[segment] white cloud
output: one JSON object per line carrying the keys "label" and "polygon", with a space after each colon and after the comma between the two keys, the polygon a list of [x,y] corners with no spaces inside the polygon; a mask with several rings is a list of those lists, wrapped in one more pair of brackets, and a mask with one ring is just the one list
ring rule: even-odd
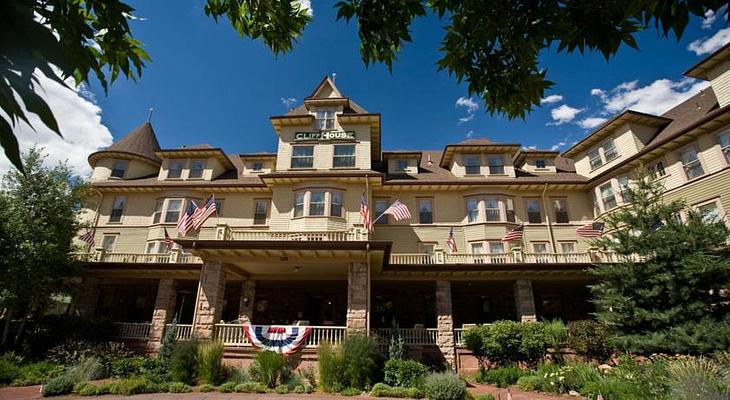
{"label": "white cloud", "polygon": [[468,138],[469,139],[473,137],[474,133],[474,131],[473,130],[469,130],[466,134],[466,138]]}
{"label": "white cloud", "polygon": [[589,117],[581,120],[576,123],[582,128],[587,129],[591,129],[596,127],[602,124],[607,121],[607,118],[599,117]]}
{"label": "white cloud", "polygon": [[[46,101],[54,114],[62,134],[62,138],[45,126],[35,114],[26,113],[35,131],[25,123],[19,123],[13,129],[19,143],[21,151],[27,151],[35,145],[42,148],[48,156],[46,160],[50,165],[67,160],[71,169],[80,175],[86,175],[92,172],[87,160],[89,153],[112,144],[112,136],[109,130],[101,121],[101,109],[95,102],[93,96],[83,85],[74,89],[68,89],[46,77],[37,71],[37,75],[41,86],[36,88],[36,92]],[[13,168],[8,159],[4,156],[4,152],[0,152],[0,173],[4,173]],[[73,78],[69,78],[66,82],[70,87],[74,87]]]}
{"label": "white cloud", "polygon": [[311,1],[309,0],[295,0],[295,2],[299,3],[299,4],[302,9],[306,9],[308,14],[310,17],[313,16],[313,10],[311,6]]}
{"label": "white cloud", "polygon": [[702,55],[711,53],[717,50],[729,42],[730,42],[730,28],[726,28],[718,31],[711,37],[704,37],[689,43],[687,49],[698,55]]}
{"label": "white cloud", "polygon": [[296,102],[297,101],[296,98],[281,98],[281,100],[282,104],[288,108],[291,108]]}
{"label": "white cloud", "polygon": [[723,6],[715,12],[711,10],[707,10],[705,14],[701,25],[702,29],[710,29],[714,23],[717,19],[718,15],[723,17],[726,13],[727,7]]}
{"label": "white cloud", "polygon": [[660,115],[708,86],[708,82],[700,81],[690,78],[685,78],[678,81],[674,81],[666,79],[659,79],[646,86],[639,87],[637,81],[625,82],[608,92],[598,89],[591,90],[591,94],[598,96],[603,104],[605,112],[612,114],[629,109],[650,114]]}
{"label": "white cloud", "polygon": [[563,100],[563,96],[561,95],[550,95],[540,100],[540,104],[548,104],[555,103],[559,102]]}
{"label": "white cloud", "polygon": [[476,112],[479,108],[479,104],[475,101],[473,99],[464,97],[459,97],[455,103],[455,107],[462,107],[466,108],[467,115],[458,119],[459,123],[463,123],[473,120]]}
{"label": "white cloud", "polygon": [[565,104],[551,110],[551,116],[554,121],[551,125],[558,125],[572,121],[583,109],[575,108],[569,106]]}
{"label": "white cloud", "polygon": [[551,149],[549,150],[553,151],[557,151],[559,149],[559,145],[556,144],[556,145],[551,146]]}

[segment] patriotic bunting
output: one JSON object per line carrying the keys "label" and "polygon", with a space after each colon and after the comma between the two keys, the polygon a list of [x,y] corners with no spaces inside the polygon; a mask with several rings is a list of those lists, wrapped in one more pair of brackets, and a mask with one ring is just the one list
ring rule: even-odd
{"label": "patriotic bunting", "polygon": [[286,355],[292,354],[298,351],[306,341],[312,331],[312,327],[298,326],[277,326],[255,325],[244,325],[243,330],[249,342],[255,347],[261,350],[267,350],[272,351]]}

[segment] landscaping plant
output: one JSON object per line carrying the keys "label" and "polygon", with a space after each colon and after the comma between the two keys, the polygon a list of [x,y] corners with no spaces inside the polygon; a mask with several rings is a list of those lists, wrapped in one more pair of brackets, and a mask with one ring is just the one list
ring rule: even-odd
{"label": "landscaping plant", "polygon": [[611,355],[611,349],[609,342],[610,338],[608,333],[609,329],[606,325],[594,320],[582,320],[578,321],[572,321],[568,323],[567,330],[567,346],[577,354],[589,360],[603,361]]}
{"label": "landscaping plant", "polygon": [[251,365],[249,371],[251,377],[259,383],[269,388],[275,388],[278,383],[282,381],[282,376],[289,368],[286,358],[280,354],[269,350],[263,351],[257,353],[254,361]]}
{"label": "landscaping plant", "polygon": [[170,364],[170,374],[173,381],[182,382],[190,385],[194,384],[197,376],[197,372],[198,364],[197,360],[198,354],[198,343],[197,339],[193,338],[189,340],[177,342],[174,348]]}
{"label": "landscaping plant", "polygon": [[384,383],[385,383],[391,386],[404,387],[421,387],[423,384],[425,376],[429,373],[428,368],[424,365],[414,360],[390,359],[385,363],[384,372]]}
{"label": "landscaping plant", "polygon": [[454,373],[448,372],[443,373],[432,373],[426,377],[424,388],[428,399],[433,400],[462,400],[466,394],[466,383]]}
{"label": "landscaping plant", "polygon": [[224,344],[220,341],[210,341],[201,344],[198,348],[198,354],[197,358],[198,364],[198,380],[202,383],[215,385],[221,383],[223,379],[224,371],[222,363],[224,350]]}

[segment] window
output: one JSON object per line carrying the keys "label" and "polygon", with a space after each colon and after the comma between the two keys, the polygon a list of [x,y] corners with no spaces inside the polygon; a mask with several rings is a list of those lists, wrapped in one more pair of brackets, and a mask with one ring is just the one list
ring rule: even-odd
{"label": "window", "polygon": [[624,203],[630,203],[632,200],[631,195],[629,189],[629,177],[627,176],[622,176],[617,179],[621,196]]}
{"label": "window", "polygon": [[255,199],[254,218],[253,225],[266,225],[267,220],[270,201],[269,199],[260,199],[256,200]]}
{"label": "window", "polygon": [[422,254],[427,254],[431,255],[434,253],[435,249],[435,244],[433,243],[419,243],[419,253]]}
{"label": "window", "polygon": [[536,168],[541,169],[547,168],[546,167],[546,161],[543,159],[537,159],[539,160],[535,160],[535,162]]}
{"label": "window", "polygon": [[190,168],[188,178],[193,179],[199,179],[203,177],[204,170],[206,169],[206,161],[200,160],[192,160],[190,163]]}
{"label": "window", "polygon": [[682,162],[684,169],[688,179],[693,179],[700,176],[704,175],[704,171],[695,148],[690,148],[680,153],[680,158]]}
{"label": "window", "polygon": [[291,168],[312,168],[314,159],[313,154],[314,146],[294,146],[292,155],[291,164]]}
{"label": "window", "polygon": [[604,159],[606,163],[611,161],[618,157],[618,153],[615,147],[615,144],[613,140],[608,141],[602,145],[603,155]]}
{"label": "window", "polygon": [[102,248],[107,252],[113,252],[116,240],[117,235],[104,235],[103,237],[102,244]]}
{"label": "window", "polygon": [[252,170],[255,172],[261,172],[263,169],[263,163],[261,162],[254,162],[253,165]]}
{"label": "window", "polygon": [[419,199],[419,223],[424,224],[429,224],[433,223],[433,199]]}
{"label": "window", "polygon": [[592,150],[588,152],[588,155],[590,163],[591,169],[595,169],[603,165],[603,162],[601,158],[600,153],[598,149],[592,149]]}
{"label": "window", "polygon": [[120,222],[122,217],[126,201],[126,197],[121,196],[115,198],[110,216],[109,222]]}
{"label": "window", "polygon": [[408,166],[408,161],[403,159],[400,159],[396,161],[396,169],[399,171],[403,171],[407,170]]}
{"label": "window", "polygon": [[128,161],[126,160],[115,160],[113,166],[112,172],[111,173],[111,177],[123,179],[128,167]]}
{"label": "window", "polygon": [[152,223],[157,225],[160,221],[163,207],[164,203],[164,199],[159,199],[156,201],[155,208],[153,214],[153,219]]}
{"label": "window", "polygon": [[339,192],[331,192],[330,217],[331,216],[342,217],[342,194]]}
{"label": "window", "polygon": [[465,155],[465,173],[468,175],[478,175],[481,173],[480,166],[481,162],[480,161],[480,155],[471,154],[469,155]]}
{"label": "window", "polygon": [[170,179],[180,179],[182,175],[182,171],[184,167],[185,163],[183,160],[173,160],[169,162],[167,178]]}
{"label": "window", "polygon": [[484,247],[482,243],[480,242],[475,242],[477,243],[472,243],[470,244],[471,248],[471,252],[474,256],[474,263],[484,263],[485,261],[484,257],[480,256],[484,254]]}
{"label": "window", "polygon": [[467,212],[468,222],[477,222],[479,218],[478,201],[475,199],[468,199],[466,204],[467,208]]}
{"label": "window", "polygon": [[655,179],[659,177],[662,177],[666,175],[665,167],[664,166],[663,161],[659,161],[653,165],[649,167],[649,172],[651,176]]}
{"label": "window", "polygon": [[155,251],[156,242],[148,242],[146,245],[145,249],[145,253],[148,254],[154,253]]}
{"label": "window", "polygon": [[541,223],[542,221],[540,207],[540,203],[538,199],[526,199],[526,206],[528,218],[528,223]]}
{"label": "window", "polygon": [[617,204],[614,192],[610,182],[603,185],[599,188],[603,204],[604,210],[608,210],[616,207]]}
{"label": "window", "polygon": [[297,192],[295,195],[295,200],[294,217],[300,217],[304,215],[304,214],[305,192]]}
{"label": "window", "polygon": [[505,253],[504,247],[502,242],[500,241],[490,241],[489,244],[489,250],[490,254],[501,254]]}
{"label": "window", "polygon": [[574,242],[561,242],[560,244],[561,248],[561,252],[564,254],[571,254],[576,253],[576,243]]}
{"label": "window", "polygon": [[698,210],[704,221],[708,223],[717,222],[720,218],[720,210],[716,200],[712,202],[708,203],[699,206]]}
{"label": "window", "polygon": [[718,135],[717,139],[719,144],[721,148],[721,150],[726,160],[726,162],[730,163],[730,131]]}
{"label": "window", "polygon": [[555,215],[555,219],[556,223],[569,223],[569,220],[567,208],[567,199],[553,199],[553,208]]}
{"label": "window", "polygon": [[316,111],[316,124],[318,130],[331,130],[335,128],[335,109],[323,109]]}
{"label": "window", "polygon": [[[377,199],[379,200],[375,200],[375,213],[376,211],[375,219],[379,216],[389,207],[388,200],[381,199]],[[388,215],[384,215],[378,219],[375,223],[378,224],[388,224]]]}
{"label": "window", "polygon": [[489,171],[490,175],[504,175],[505,173],[503,157],[499,156],[494,156],[488,158],[489,166]]}
{"label": "window", "polygon": [[506,218],[508,222],[515,222],[515,217],[514,204],[513,199],[509,198],[505,199]]}
{"label": "window", "polygon": [[355,167],[355,145],[334,145],[333,167],[337,168],[350,167]]}
{"label": "window", "polygon": [[307,215],[314,216],[321,216],[325,215],[325,204],[326,206],[325,197],[325,191],[310,191],[309,214]]}
{"label": "window", "polygon": [[179,219],[182,207],[183,200],[179,199],[168,200],[167,208],[165,214],[165,223],[176,223]]}
{"label": "window", "polygon": [[486,221],[501,221],[499,202],[497,199],[486,199],[485,203]]}
{"label": "window", "polygon": [[548,245],[547,243],[543,243],[537,242],[539,243],[533,243],[533,249],[534,253],[539,254],[544,254],[548,253]]}
{"label": "window", "polygon": [[218,217],[221,217],[222,215],[222,199],[218,199],[216,201],[215,199],[216,209],[215,215]]}

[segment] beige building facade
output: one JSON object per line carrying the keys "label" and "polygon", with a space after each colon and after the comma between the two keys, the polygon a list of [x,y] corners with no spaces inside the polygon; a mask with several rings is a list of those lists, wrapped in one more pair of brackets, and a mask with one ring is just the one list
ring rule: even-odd
{"label": "beige building facade", "polygon": [[[314,358],[313,349],[323,341],[337,342],[348,332],[362,331],[386,339],[396,324],[412,350],[430,362],[465,368],[460,342],[463,326],[505,319],[524,321],[559,318],[567,321],[591,317],[589,266],[617,260],[614,255],[595,248],[575,231],[630,201],[622,194],[637,167],[648,166],[665,185],[667,199],[682,199],[708,215],[723,218],[730,203],[730,92],[727,86],[730,49],[726,46],[684,74],[711,82],[709,87],[662,115],[651,115],[629,110],[617,115],[565,152],[526,150],[519,144],[495,143],[487,139],[472,139],[434,151],[382,151],[381,146],[381,118],[342,94],[329,78],[324,78],[302,104],[283,115],[270,118],[279,145],[273,153],[230,154],[208,145],[169,149],[161,147],[150,123],[145,123],[104,150],[89,155],[93,193],[82,216],[94,229],[94,246],[86,246],[88,266],[73,307],[78,314],[109,316],[119,323],[119,336],[154,354],[174,317],[177,338],[220,339],[226,344],[228,359],[246,359],[251,351],[241,325],[302,324],[315,327],[302,353]],[[183,237],[175,227],[191,200],[198,205],[214,194],[219,212]],[[413,218],[397,221],[386,215],[378,220],[372,233],[364,226],[360,208],[364,197],[374,219],[397,199],[407,206]],[[505,233],[523,225],[523,240],[502,242]],[[446,242],[452,229],[457,249],[451,252]],[[165,242],[166,231],[174,242],[171,247]]]}

